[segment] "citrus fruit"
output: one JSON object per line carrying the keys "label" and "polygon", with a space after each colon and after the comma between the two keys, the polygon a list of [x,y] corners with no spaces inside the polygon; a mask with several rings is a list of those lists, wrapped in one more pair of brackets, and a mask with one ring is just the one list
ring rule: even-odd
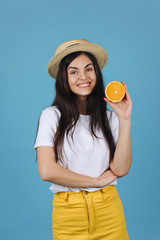
{"label": "citrus fruit", "polygon": [[125,89],[123,85],[119,82],[117,81],[113,81],[108,84],[107,85],[105,89],[105,94],[108,99],[113,102],[117,102],[121,101],[124,97],[125,93]]}

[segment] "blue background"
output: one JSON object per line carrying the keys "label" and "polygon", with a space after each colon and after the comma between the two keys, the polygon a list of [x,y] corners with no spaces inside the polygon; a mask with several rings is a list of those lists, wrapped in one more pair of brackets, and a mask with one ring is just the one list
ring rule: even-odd
{"label": "blue background", "polygon": [[0,123],[0,144],[1,148],[0,157],[1,164],[0,173],[0,239],[6,240],[13,239],[20,240],[37,239],[41,240],[52,239],[51,221],[52,203],[53,194],[48,190],[50,183],[41,181],[35,162],[36,153],[33,149],[38,119],[42,110],[51,104],[55,96],[54,81],[47,73],[47,65],[59,44],[67,40],[81,38],[87,39],[104,47],[108,53],[109,57],[108,64],[103,70],[105,84],[111,80],[124,81],[127,85],[133,103],[131,136],[132,140],[133,161],[129,174],[118,181],[118,189],[124,208],[128,232],[131,240],[158,240],[160,235],[159,216],[160,212],[159,173],[160,162],[159,153],[159,127],[160,119],[159,102],[160,80],[159,71],[160,39],[160,12],[160,2],[155,0],[136,0],[132,1],[124,0],[118,1],[98,0],[83,0],[79,1],[71,0],[50,0],[46,1],[38,0],[29,0],[25,1],[19,0],[0,0],[0,78],[0,100],[1,106]]}

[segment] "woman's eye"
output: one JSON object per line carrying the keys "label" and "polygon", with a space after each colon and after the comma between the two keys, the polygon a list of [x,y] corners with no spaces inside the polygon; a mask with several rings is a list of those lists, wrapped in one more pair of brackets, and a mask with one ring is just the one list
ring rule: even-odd
{"label": "woman's eye", "polygon": [[88,68],[87,71],[92,71],[93,69],[92,68]]}
{"label": "woman's eye", "polygon": [[76,71],[72,71],[71,74],[73,75],[77,73]]}

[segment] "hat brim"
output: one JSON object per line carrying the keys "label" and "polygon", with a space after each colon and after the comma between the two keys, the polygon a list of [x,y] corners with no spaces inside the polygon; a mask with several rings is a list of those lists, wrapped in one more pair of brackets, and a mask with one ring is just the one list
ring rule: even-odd
{"label": "hat brim", "polygon": [[67,48],[54,56],[55,57],[52,57],[48,64],[48,67],[47,67],[49,75],[53,78],[56,79],[57,73],[58,73],[59,65],[62,59],[69,54],[75,52],[79,51],[83,51],[88,52],[94,55],[97,60],[98,64],[101,70],[104,66],[105,66],[108,60],[108,55],[104,48],[96,44],[90,44],[92,43],[83,45],[82,44],[71,46],[68,48]]}

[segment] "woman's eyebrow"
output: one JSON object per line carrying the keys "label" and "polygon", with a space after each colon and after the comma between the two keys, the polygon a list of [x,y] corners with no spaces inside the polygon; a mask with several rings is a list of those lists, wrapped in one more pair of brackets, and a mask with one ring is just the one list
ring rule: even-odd
{"label": "woman's eyebrow", "polygon": [[85,68],[86,68],[91,65],[93,65],[93,63],[90,63],[86,65]]}
{"label": "woman's eyebrow", "polygon": [[77,69],[79,68],[75,67],[71,67],[73,66],[69,67],[68,66],[68,71],[70,68]]}
{"label": "woman's eyebrow", "polygon": [[[90,65],[94,65],[91,63],[87,64],[84,68],[86,68]],[[68,69],[69,71],[70,68],[77,69],[79,68],[70,66]]]}

